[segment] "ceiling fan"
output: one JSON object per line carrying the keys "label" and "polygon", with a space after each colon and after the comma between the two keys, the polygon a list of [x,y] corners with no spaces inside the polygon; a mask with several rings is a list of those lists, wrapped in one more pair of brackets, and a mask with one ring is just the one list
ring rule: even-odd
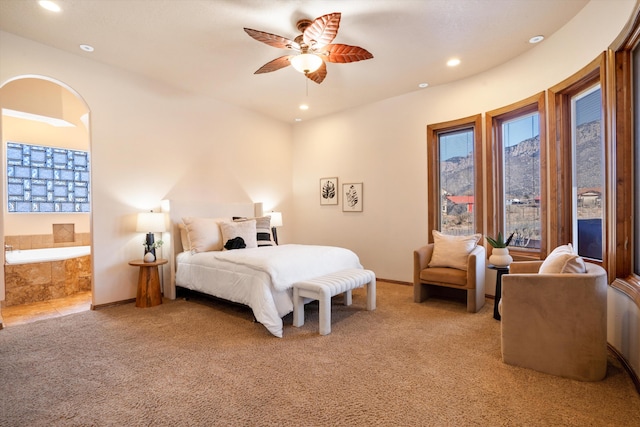
{"label": "ceiling fan", "polygon": [[277,35],[247,28],[243,28],[247,34],[256,40],[277,48],[293,50],[296,54],[282,56],[263,65],[253,74],[261,74],[275,71],[290,65],[310,79],[319,84],[325,79],[327,73],[326,62],[341,63],[349,63],[373,58],[372,54],[362,47],[331,43],[337,35],[341,17],[341,13],[331,13],[319,17],[312,21],[304,19],[297,22],[297,29],[302,33],[293,40]]}

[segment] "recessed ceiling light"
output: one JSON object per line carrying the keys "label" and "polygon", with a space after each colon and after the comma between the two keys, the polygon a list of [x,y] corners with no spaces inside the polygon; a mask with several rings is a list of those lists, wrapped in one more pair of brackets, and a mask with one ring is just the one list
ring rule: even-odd
{"label": "recessed ceiling light", "polygon": [[60,12],[61,10],[60,6],[59,6],[55,3],[53,1],[47,0],[41,0],[38,2],[40,6],[47,10],[54,12]]}
{"label": "recessed ceiling light", "polygon": [[529,39],[529,43],[534,44],[541,42],[543,39],[544,41],[544,36],[540,35],[538,35]]}
{"label": "recessed ceiling light", "polygon": [[452,67],[459,65],[461,61],[457,58],[453,58],[447,61],[447,66]]}
{"label": "recessed ceiling light", "polygon": [[86,52],[92,52],[94,51],[94,47],[90,45],[86,44],[80,44],[79,46],[81,50],[85,51]]}
{"label": "recessed ceiling light", "polygon": [[295,118],[295,122],[300,122],[303,120],[300,118]]}
{"label": "recessed ceiling light", "polygon": [[419,83],[418,86],[420,88],[424,88],[428,87],[428,83]]}
{"label": "recessed ceiling light", "polygon": [[301,104],[299,107],[300,110],[308,110],[309,108],[309,106],[305,104]]}

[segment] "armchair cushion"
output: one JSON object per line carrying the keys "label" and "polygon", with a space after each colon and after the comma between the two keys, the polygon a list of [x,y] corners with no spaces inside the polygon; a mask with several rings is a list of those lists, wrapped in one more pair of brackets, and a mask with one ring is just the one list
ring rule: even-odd
{"label": "armchair cushion", "polygon": [[556,248],[549,254],[540,267],[539,272],[541,274],[581,273],[586,273],[586,266],[584,261],[574,250],[571,244],[570,244],[560,246]]}
{"label": "armchair cushion", "polygon": [[461,270],[467,270],[469,254],[476,246],[482,235],[479,234],[460,236],[447,235],[433,229],[434,250],[428,265],[430,268],[437,267],[446,267],[455,268]]}
{"label": "armchair cushion", "polygon": [[464,289],[467,285],[467,272],[462,270],[443,267],[430,267],[422,270],[420,273],[420,278],[422,282],[439,284],[442,283],[450,285],[456,285]]}

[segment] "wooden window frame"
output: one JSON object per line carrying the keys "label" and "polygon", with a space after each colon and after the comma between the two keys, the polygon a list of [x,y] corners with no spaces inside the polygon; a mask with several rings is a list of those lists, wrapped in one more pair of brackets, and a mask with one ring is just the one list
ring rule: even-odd
{"label": "wooden window frame", "polygon": [[473,128],[474,142],[474,221],[475,233],[483,233],[483,205],[484,201],[483,192],[482,145],[482,115],[478,114],[473,116],[446,122],[428,125],[427,132],[428,188],[428,242],[433,242],[432,231],[439,230],[441,207],[438,137],[441,133]]}
{"label": "wooden window frame", "polygon": [[539,116],[540,148],[540,217],[541,235],[540,250],[534,250],[520,249],[511,247],[509,252],[515,260],[543,259],[546,255],[547,247],[547,178],[546,174],[547,166],[546,162],[547,154],[545,92],[541,93],[505,107],[485,113],[486,147],[487,159],[486,163],[487,193],[487,232],[491,235],[497,235],[498,231],[505,232],[504,215],[498,214],[505,211],[503,180],[503,168],[502,123],[523,115],[537,112]]}
{"label": "wooden window frame", "polygon": [[572,180],[573,169],[572,158],[571,102],[572,97],[596,84],[600,85],[603,110],[603,132],[605,157],[604,162],[604,179],[605,201],[604,217],[605,225],[602,238],[603,246],[603,260],[593,262],[607,267],[610,230],[612,198],[610,173],[611,174],[612,147],[609,134],[611,127],[607,111],[609,107],[607,103],[606,64],[604,52],[581,70],[548,90],[549,140],[549,192],[551,196],[549,200],[549,247],[555,247],[573,241]]}
{"label": "wooden window frame", "polygon": [[633,52],[640,44],[640,5],[637,5],[626,29],[607,51],[607,86],[609,95],[607,99],[607,115],[614,126],[607,135],[610,139],[611,158],[614,163],[612,167],[614,181],[610,188],[612,200],[617,202],[609,210],[615,219],[611,225],[611,237],[608,241],[607,252],[609,256],[607,264],[611,286],[623,293],[633,300],[636,306],[640,307],[640,276],[634,273],[634,251],[640,251],[640,247],[635,247],[634,233],[640,232],[635,229],[633,221],[635,197],[640,189],[634,188],[634,173],[640,173],[634,166],[634,153],[640,143],[634,140],[640,139],[640,135],[635,135],[633,111],[640,107],[634,104],[634,88],[636,84],[633,80]]}

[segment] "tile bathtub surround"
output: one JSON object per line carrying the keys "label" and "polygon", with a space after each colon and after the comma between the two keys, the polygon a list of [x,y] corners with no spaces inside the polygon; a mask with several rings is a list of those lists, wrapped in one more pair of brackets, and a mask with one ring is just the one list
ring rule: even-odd
{"label": "tile bathtub surround", "polygon": [[56,247],[73,246],[86,246],[91,245],[91,233],[74,233],[72,241],[68,242],[54,243],[54,234],[44,235],[27,235],[5,236],[4,240],[6,245],[10,245],[16,250],[21,250]]}
{"label": "tile bathtub surround", "polygon": [[91,290],[91,255],[66,260],[18,265],[5,265],[5,307],[60,298],[82,292]]}

